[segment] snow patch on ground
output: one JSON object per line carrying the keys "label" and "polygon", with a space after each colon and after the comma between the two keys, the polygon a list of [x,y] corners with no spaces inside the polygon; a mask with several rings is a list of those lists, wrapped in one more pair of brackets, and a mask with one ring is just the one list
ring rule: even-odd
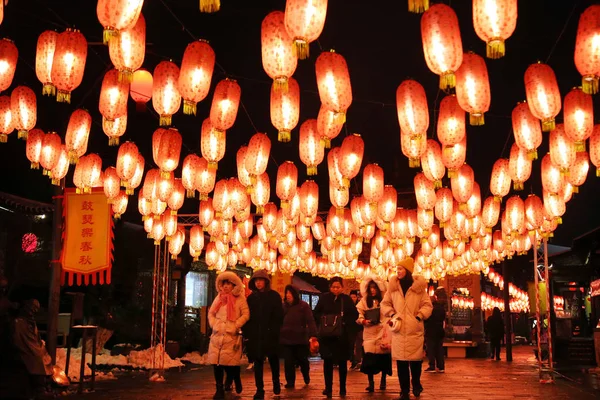
{"label": "snow patch on ground", "polygon": [[196,352],[191,352],[184,355],[180,360],[190,362],[191,364],[200,365],[207,365],[206,354],[202,356],[199,352],[195,351]]}

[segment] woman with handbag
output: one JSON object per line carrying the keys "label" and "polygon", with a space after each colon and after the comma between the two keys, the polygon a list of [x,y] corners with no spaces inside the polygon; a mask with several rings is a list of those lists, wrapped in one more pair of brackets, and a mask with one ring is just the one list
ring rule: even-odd
{"label": "woman with handbag", "polygon": [[361,290],[362,298],[357,306],[359,316],[356,322],[364,327],[362,347],[365,353],[361,367],[361,372],[368,375],[369,384],[365,391],[372,393],[375,389],[374,380],[374,375],[381,373],[380,390],[386,390],[386,375],[392,376],[392,361],[389,344],[386,340],[388,333],[388,327],[384,320],[384,316],[380,308],[382,299],[386,291],[386,283],[376,277],[365,277],[361,283]]}
{"label": "woman with handbag", "polygon": [[422,366],[424,341],[424,321],[431,315],[433,306],[426,289],[428,284],[422,276],[412,276],[414,265],[413,259],[409,257],[397,264],[397,275],[390,278],[388,288],[381,304],[383,314],[390,319],[388,323],[392,331],[392,359],[396,361],[401,390],[400,400],[408,400],[410,396],[411,374],[412,380],[413,394],[418,398],[423,390],[420,380]]}
{"label": "woman with handbag", "polygon": [[334,364],[339,365],[340,396],[346,396],[347,361],[352,357],[353,344],[350,340],[352,330],[356,326],[355,322],[358,316],[356,308],[348,295],[342,293],[343,287],[343,282],[341,278],[335,277],[330,280],[330,292],[322,295],[314,311],[315,319],[319,325],[318,332],[321,357],[324,361],[324,369],[325,389],[322,393],[328,397],[332,398],[333,374]]}
{"label": "woman with handbag", "polygon": [[250,315],[244,292],[244,287],[240,278],[234,273],[230,271],[224,271],[217,276],[216,283],[218,294],[212,304],[208,314],[209,325],[212,329],[207,358],[207,363],[213,365],[216,389],[213,399],[224,399],[225,395],[223,382],[224,372],[234,381],[237,394],[241,393],[242,389],[240,374],[240,368],[242,352],[242,343],[241,328],[248,320]]}

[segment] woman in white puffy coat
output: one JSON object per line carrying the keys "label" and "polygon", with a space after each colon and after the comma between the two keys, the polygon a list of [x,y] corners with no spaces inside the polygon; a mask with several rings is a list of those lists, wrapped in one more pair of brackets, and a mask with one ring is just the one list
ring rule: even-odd
{"label": "woman in white puffy coat", "polygon": [[240,368],[242,352],[242,343],[241,328],[248,320],[250,315],[244,292],[244,286],[240,278],[234,273],[226,270],[218,275],[216,281],[216,288],[219,293],[213,302],[208,313],[209,324],[212,330],[207,357],[207,363],[213,365],[216,385],[216,392],[213,399],[224,399],[225,394],[223,383],[224,372],[227,371],[227,376],[235,382],[236,392],[241,394],[242,388],[240,374]]}
{"label": "woman in white puffy coat", "polygon": [[[357,305],[359,316],[356,322],[364,327],[362,344],[365,354],[361,366],[361,372],[368,375],[369,386],[366,389],[367,392],[374,392],[374,375],[381,373],[380,390],[386,390],[386,375],[392,376],[392,362],[390,344],[390,329],[381,310],[381,303],[386,290],[386,283],[376,277],[365,277],[360,286],[362,298]],[[372,313],[377,315],[374,320]]]}
{"label": "woman in white puffy coat", "polygon": [[423,356],[424,338],[424,321],[431,315],[433,306],[426,289],[427,283],[424,278],[412,275],[414,264],[413,259],[409,257],[397,265],[397,275],[390,278],[387,291],[382,302],[382,313],[391,320],[387,323],[392,327],[392,359],[396,360],[401,390],[401,400],[408,400],[410,396],[411,374],[412,380],[413,394],[418,398],[423,390],[420,380]]}

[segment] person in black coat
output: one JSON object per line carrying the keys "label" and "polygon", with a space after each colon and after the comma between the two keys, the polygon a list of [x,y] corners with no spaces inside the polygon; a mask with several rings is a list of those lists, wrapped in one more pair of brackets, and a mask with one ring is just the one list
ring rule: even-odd
{"label": "person in black coat", "polygon": [[501,342],[504,335],[504,322],[499,307],[494,307],[492,314],[488,319],[486,325],[486,331],[489,339],[491,343],[491,357],[493,360],[495,355],[496,360],[500,361]]}
{"label": "person in black coat", "polygon": [[434,295],[433,302],[433,308],[431,316],[425,321],[425,335],[427,351],[427,355],[429,362],[429,366],[424,372],[435,372],[437,367],[437,371],[442,373],[445,372],[445,366],[443,340],[445,335],[444,324],[445,324],[446,312],[444,301],[439,299],[437,295]]}
{"label": "person in black coat", "polygon": [[284,315],[283,324],[281,330],[280,341],[284,358],[284,363],[286,382],[285,388],[290,389],[295,388],[296,370],[295,366],[299,365],[306,385],[310,384],[309,365],[308,358],[310,354],[309,345],[309,340],[314,340],[317,334],[316,330],[316,326],[311,308],[305,301],[300,300],[298,291],[293,285],[287,285],[284,294]]}
{"label": "person in black coat", "polygon": [[252,292],[248,297],[247,301],[250,312],[250,318],[243,328],[243,334],[247,341],[247,353],[249,361],[254,363],[255,382],[257,391],[253,399],[264,399],[263,365],[267,357],[271,368],[273,384],[273,393],[278,396],[281,390],[280,385],[279,372],[280,372],[278,351],[280,331],[283,320],[283,312],[281,295],[270,288],[270,280],[268,274],[265,270],[257,270],[253,275],[248,284]]}
{"label": "person in black coat", "polygon": [[[332,398],[333,370],[336,363],[339,367],[340,391],[340,396],[346,396],[347,361],[352,357],[353,351],[353,343],[350,339],[358,317],[358,313],[351,299],[348,295],[342,293],[343,287],[343,281],[340,277],[335,277],[330,280],[330,292],[322,295],[314,311],[315,319],[319,327],[319,346],[321,357],[324,361],[324,369],[325,389],[322,393],[329,398]],[[342,313],[342,329],[340,337],[323,336],[323,320],[328,315],[336,315],[340,316]]]}

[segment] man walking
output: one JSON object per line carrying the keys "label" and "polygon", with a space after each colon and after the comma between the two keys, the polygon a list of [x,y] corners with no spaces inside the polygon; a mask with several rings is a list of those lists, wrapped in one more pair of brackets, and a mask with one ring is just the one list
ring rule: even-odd
{"label": "man walking", "polygon": [[425,372],[445,372],[445,366],[443,342],[445,334],[445,328],[444,330],[446,314],[445,307],[446,300],[440,295],[441,291],[437,289],[432,299],[433,303],[433,310],[431,315],[425,322],[425,335],[429,365]]}
{"label": "man walking", "polygon": [[270,288],[270,280],[268,274],[265,270],[257,270],[250,280],[248,285],[252,292],[247,299],[250,312],[250,319],[243,328],[243,333],[247,341],[247,352],[249,361],[254,363],[255,382],[257,390],[254,399],[260,400],[265,398],[263,372],[264,362],[267,358],[271,369],[273,384],[273,393],[279,396],[281,389],[279,375],[280,368],[278,355],[279,335],[283,320],[282,298],[278,293]]}

